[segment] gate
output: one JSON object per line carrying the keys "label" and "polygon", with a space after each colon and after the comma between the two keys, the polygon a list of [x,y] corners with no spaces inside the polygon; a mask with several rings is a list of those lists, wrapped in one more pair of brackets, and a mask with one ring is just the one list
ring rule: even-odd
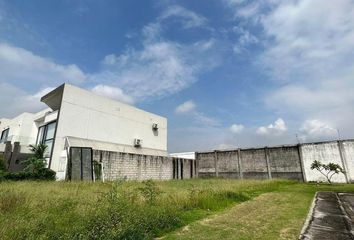
{"label": "gate", "polygon": [[68,173],[69,173],[68,179],[71,180],[93,180],[93,171],[92,148],[80,147],[70,147],[69,165],[69,169]]}

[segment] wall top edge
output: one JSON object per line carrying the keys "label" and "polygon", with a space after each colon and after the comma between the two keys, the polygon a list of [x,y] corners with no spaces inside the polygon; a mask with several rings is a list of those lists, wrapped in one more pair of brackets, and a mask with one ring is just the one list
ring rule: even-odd
{"label": "wall top edge", "polygon": [[343,143],[350,142],[354,142],[354,139],[345,139],[341,140],[335,140],[327,141],[311,142],[295,144],[289,144],[270,146],[257,147],[241,148],[227,149],[217,150],[199,151],[195,153],[198,154],[205,154],[219,152],[232,152],[248,150],[260,150],[267,149],[286,148],[294,148],[300,146],[311,145],[326,144],[342,142]]}

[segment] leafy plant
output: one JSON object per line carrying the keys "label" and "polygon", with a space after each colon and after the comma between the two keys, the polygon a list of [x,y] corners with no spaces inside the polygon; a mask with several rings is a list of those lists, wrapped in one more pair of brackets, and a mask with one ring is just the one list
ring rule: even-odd
{"label": "leafy plant", "polygon": [[333,163],[324,164],[319,161],[315,160],[311,165],[311,170],[315,169],[320,172],[323,176],[325,176],[329,184],[332,184],[331,180],[334,175],[336,174],[343,173],[344,175],[344,171],[340,165]]}
{"label": "leafy plant", "polygon": [[152,204],[155,203],[157,197],[162,193],[160,189],[158,187],[152,179],[143,182],[144,186],[139,188],[138,188],[140,192],[143,196],[146,201]]}
{"label": "leafy plant", "polygon": [[44,158],[44,154],[47,148],[47,145],[41,144],[37,145],[30,145],[29,147],[32,152],[33,152],[33,156],[26,160],[24,163],[26,166],[24,169],[25,172],[30,172],[36,174],[40,173],[46,166],[46,162]]}
{"label": "leafy plant", "polygon": [[5,159],[3,155],[1,153],[0,155],[0,171],[5,171],[3,172],[7,171]]}

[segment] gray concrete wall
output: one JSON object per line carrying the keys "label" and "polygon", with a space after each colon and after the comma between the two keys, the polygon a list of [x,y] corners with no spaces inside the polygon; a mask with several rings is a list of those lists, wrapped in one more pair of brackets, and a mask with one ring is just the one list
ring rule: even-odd
{"label": "gray concrete wall", "polygon": [[201,153],[196,153],[196,159],[198,167],[198,177],[202,177],[200,178],[207,177],[214,177],[216,176],[215,161],[215,153],[213,152],[207,152],[200,154]]}
{"label": "gray concrete wall", "polygon": [[137,154],[117,152],[97,150],[93,150],[93,160],[99,162],[103,163],[104,173],[105,179],[109,181],[125,178],[128,180],[141,180],[154,179],[159,180],[182,179],[187,179],[195,177],[195,170],[193,167],[194,160],[168,157],[164,156],[157,156]]}
{"label": "gray concrete wall", "polygon": [[303,179],[301,164],[301,160],[299,155],[298,146],[283,146],[285,147],[271,148],[268,149],[269,155],[269,161],[271,173],[271,178],[280,178],[293,179],[302,181]]}
{"label": "gray concrete wall", "polygon": [[316,160],[326,163],[332,162],[340,165],[346,172],[346,174],[338,174],[333,177],[333,182],[354,182],[354,140],[344,140],[342,141],[337,141],[310,143],[295,145],[272,147],[241,149],[219,151],[197,152],[196,157],[199,177],[213,177],[215,176],[228,178],[247,179],[270,179],[274,178],[293,179],[301,181],[325,181],[321,174],[310,168],[313,161]]}
{"label": "gray concrete wall", "polygon": [[267,179],[268,177],[268,170],[266,158],[264,149],[241,149],[241,161],[243,176],[244,179]]}

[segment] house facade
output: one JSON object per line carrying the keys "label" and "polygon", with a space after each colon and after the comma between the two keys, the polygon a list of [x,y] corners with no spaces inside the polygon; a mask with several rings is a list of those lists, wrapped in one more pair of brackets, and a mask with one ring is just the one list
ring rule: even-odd
{"label": "house facade", "polygon": [[86,179],[94,177],[92,162],[93,154],[92,150],[108,151],[142,155],[167,157],[167,119],[152,113],[147,112],[137,108],[105,97],[99,96],[89,91],[67,84],[63,84],[41,98],[42,102],[46,104],[49,108],[37,113],[24,113],[12,119],[1,119],[0,126],[1,135],[0,152],[5,152],[6,143],[19,143],[22,152],[26,152],[28,144],[37,144],[42,143],[48,146],[45,156],[49,168],[55,171],[59,180],[66,179],[68,172],[74,176],[78,174],[77,178]]}

